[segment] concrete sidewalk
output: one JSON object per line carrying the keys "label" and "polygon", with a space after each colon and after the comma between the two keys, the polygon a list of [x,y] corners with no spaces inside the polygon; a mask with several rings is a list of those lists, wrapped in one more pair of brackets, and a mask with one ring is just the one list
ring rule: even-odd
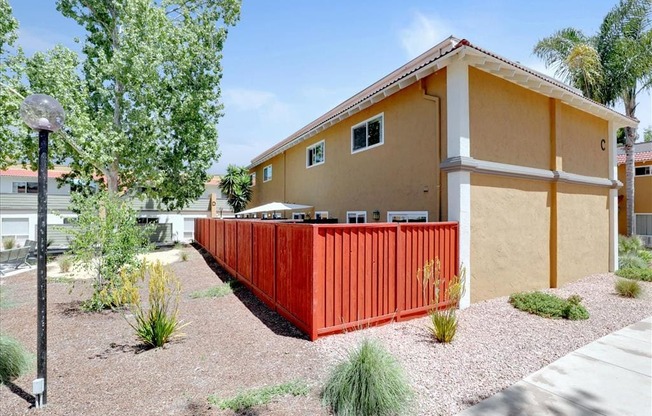
{"label": "concrete sidewalk", "polygon": [[645,416],[652,416],[652,316],[648,318],[605,336],[563,357],[497,394],[458,414],[458,416],[513,415],[541,416],[545,415],[622,416],[628,415]]}

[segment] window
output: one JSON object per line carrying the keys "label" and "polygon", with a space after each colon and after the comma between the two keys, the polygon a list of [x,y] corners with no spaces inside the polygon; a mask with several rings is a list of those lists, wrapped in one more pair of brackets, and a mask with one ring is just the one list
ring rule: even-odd
{"label": "window", "polygon": [[323,140],[315,144],[306,148],[306,167],[308,168],[317,165],[323,164],[325,161],[325,143]]}
{"label": "window", "polygon": [[428,211],[389,211],[387,215],[387,222],[428,222]]}
{"label": "window", "polygon": [[292,219],[295,220],[304,220],[306,217],[305,213],[301,212],[302,213],[293,213],[292,215]]}
{"label": "window", "polygon": [[194,239],[194,226],[195,218],[184,218],[184,229],[183,238],[188,240],[193,239]]}
{"label": "window", "polygon": [[11,238],[15,239],[16,243],[23,244],[25,240],[29,239],[29,218],[2,218],[1,236],[3,240],[6,238]]}
{"label": "window", "polygon": [[315,211],[315,219],[320,220],[324,219],[328,219],[329,217],[328,211]]}
{"label": "window", "polygon": [[366,223],[366,211],[347,211],[347,223]]}
{"label": "window", "polygon": [[272,165],[267,165],[269,166],[264,167],[263,172],[263,182],[267,182],[271,180],[272,178]]}
{"label": "window", "polygon": [[250,184],[251,186],[255,186],[256,184],[256,174],[255,172],[250,174]]}
{"label": "window", "polygon": [[157,217],[139,217],[141,218],[137,218],[137,223],[140,224],[158,224],[159,222],[159,218]]}
{"label": "window", "polygon": [[364,122],[352,127],[352,134],[351,145],[352,153],[364,150],[371,147],[378,146],[383,144],[383,113],[377,116]]}
{"label": "window", "polygon": [[652,164],[651,166],[647,166],[635,167],[635,176],[651,176],[652,174]]}
{"label": "window", "polygon": [[36,182],[13,182],[12,191],[14,193],[38,193],[38,183]]}

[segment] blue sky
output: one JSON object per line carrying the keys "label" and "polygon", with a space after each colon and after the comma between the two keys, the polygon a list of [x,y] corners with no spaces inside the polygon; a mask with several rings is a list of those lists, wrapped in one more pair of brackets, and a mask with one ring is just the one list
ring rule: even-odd
{"label": "blue sky", "polygon": [[[223,172],[228,164],[248,165],[251,159],[337,105],[448,36],[452,34],[537,70],[553,75],[532,53],[533,46],[540,39],[562,28],[572,26],[591,34],[596,32],[605,14],[616,4],[616,0],[554,0],[531,2],[508,0],[464,1],[448,2],[429,0],[243,0],[241,21],[230,32],[224,49],[222,91],[225,113],[218,126],[221,157],[211,170],[214,174]],[[52,0],[8,0],[20,25],[19,42],[28,54],[53,47],[57,42],[78,50],[73,38],[85,36],[77,25],[57,12]],[[639,98],[640,103],[636,115],[641,121],[640,130],[652,124],[651,93],[645,92]]]}

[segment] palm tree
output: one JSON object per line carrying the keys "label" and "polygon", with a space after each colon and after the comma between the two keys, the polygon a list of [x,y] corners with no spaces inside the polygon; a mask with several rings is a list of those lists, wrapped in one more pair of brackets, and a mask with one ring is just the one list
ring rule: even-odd
{"label": "palm tree", "polygon": [[[573,28],[563,29],[537,43],[534,49],[535,55],[544,60],[547,67],[556,67],[556,74],[582,91],[585,96],[607,105],[613,105],[619,101],[623,102],[626,115],[634,118],[637,104],[637,95],[652,86],[652,0],[621,0],[605,17],[597,34],[590,37]],[[634,164],[633,145],[637,138],[636,130],[627,126],[624,136],[624,144],[626,155],[626,197],[627,236],[635,232],[634,215]]]}
{"label": "palm tree", "polygon": [[252,196],[251,181],[248,171],[246,167],[240,167],[233,165],[229,165],[227,168],[227,173],[221,178],[220,187],[223,194],[226,195],[228,204],[232,207],[234,213],[244,210],[250,201]]}

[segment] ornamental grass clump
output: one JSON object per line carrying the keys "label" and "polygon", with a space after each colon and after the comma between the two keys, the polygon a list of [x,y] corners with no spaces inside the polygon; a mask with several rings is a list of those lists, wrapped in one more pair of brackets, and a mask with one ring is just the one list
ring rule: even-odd
{"label": "ornamental grass clump", "polygon": [[63,273],[67,273],[71,271],[72,265],[72,258],[68,256],[61,256],[58,260],[59,267],[61,272]]}
{"label": "ornamental grass clump", "polygon": [[235,412],[243,412],[250,408],[267,404],[278,397],[289,395],[296,396],[307,396],[310,389],[306,383],[300,380],[296,380],[290,382],[278,385],[263,387],[242,392],[232,398],[222,399],[214,395],[208,397],[209,403],[217,406],[223,410],[229,409]]}
{"label": "ornamental grass clump", "polygon": [[572,295],[567,300],[551,294],[535,291],[537,292],[520,293],[512,294],[509,299],[509,303],[513,305],[517,309],[547,318],[563,318],[571,320],[583,320],[589,318],[589,313],[581,303],[582,298],[577,295]]}
{"label": "ornamental grass clump", "polygon": [[16,241],[14,237],[6,237],[2,239],[2,245],[4,250],[8,250],[12,249],[16,247]]}
{"label": "ornamental grass clump", "polygon": [[138,338],[149,347],[156,348],[162,346],[176,336],[181,336],[179,330],[185,326],[178,318],[178,307],[181,289],[180,282],[169,269],[165,268],[159,260],[154,264],[145,263],[138,269],[130,273],[137,274],[137,278],[143,281],[148,280],[148,308],[143,306],[138,292],[130,292],[131,296],[128,302],[131,306],[131,311],[134,317],[134,322],[127,320],[135,331]]}
{"label": "ornamental grass clump", "polygon": [[32,363],[32,359],[30,355],[25,349],[20,342],[9,336],[4,334],[0,334],[0,384],[8,383],[14,380],[29,371]]}
{"label": "ornamental grass clump", "polygon": [[346,360],[335,367],[328,380],[322,394],[322,402],[331,408],[336,415],[345,416],[397,415],[403,413],[407,410],[413,395],[412,390],[401,367],[394,357],[384,350],[378,343],[365,339],[357,349],[351,352]]}
{"label": "ornamental grass clump", "polygon": [[625,278],[634,280],[638,280],[648,282],[652,282],[652,268],[623,268],[625,269],[620,269],[615,272],[616,275]]}
{"label": "ornamental grass clump", "polygon": [[618,294],[623,297],[632,298],[637,298],[641,295],[642,289],[640,284],[635,280],[619,279],[615,284],[615,289]]}

